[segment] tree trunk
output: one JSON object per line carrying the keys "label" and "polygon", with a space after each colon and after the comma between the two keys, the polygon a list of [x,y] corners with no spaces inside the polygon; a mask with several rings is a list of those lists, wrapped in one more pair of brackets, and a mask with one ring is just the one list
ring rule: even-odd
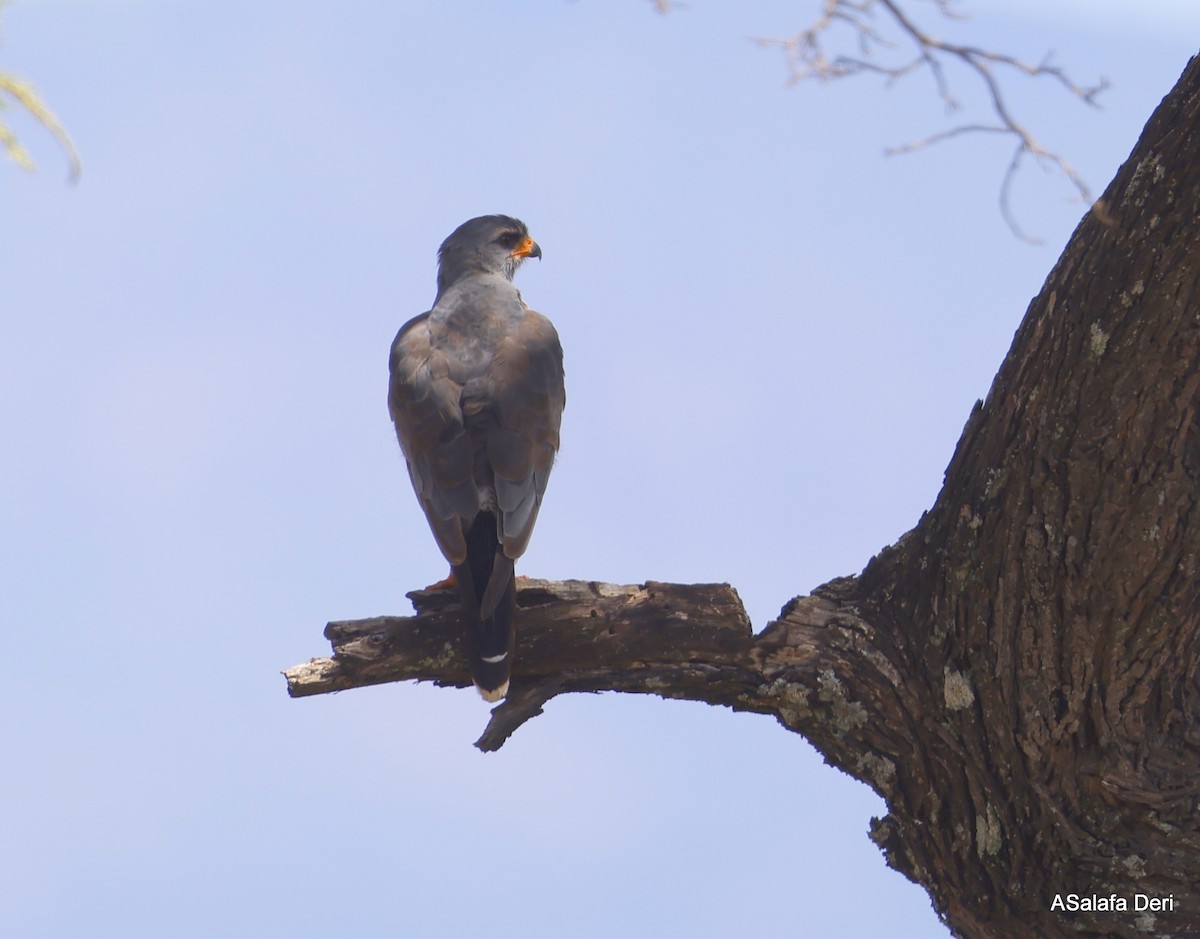
{"label": "tree trunk", "polygon": [[[1027,314],[987,399],[972,412],[935,505],[899,543],[872,559],[860,576],[833,582],[785,606],[780,618],[755,638],[733,593],[722,588],[528,583],[522,587],[521,632],[513,689],[479,744],[492,749],[557,693],[615,688],[703,700],[771,714],[810,740],[831,762],[879,791],[890,811],[871,828],[890,865],[926,888],[949,927],[965,937],[1200,935],[1200,608],[1198,487],[1200,478],[1200,59],[1193,59],[1104,195],[1101,207],[1086,216]],[[451,610],[420,593],[416,618],[329,625],[337,654],[287,673],[294,696],[411,676],[466,684]],[[1072,894],[1093,908],[1072,911]]]}

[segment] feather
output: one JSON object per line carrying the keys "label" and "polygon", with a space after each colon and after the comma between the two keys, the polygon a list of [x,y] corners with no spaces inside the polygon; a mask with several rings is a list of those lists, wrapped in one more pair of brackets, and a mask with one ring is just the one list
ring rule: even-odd
{"label": "feather", "polygon": [[526,550],[559,445],[559,431],[565,400],[561,346],[551,321],[527,307],[510,279],[522,259],[542,256],[522,222],[507,216],[484,216],[462,224],[439,249],[438,293],[433,308],[403,325],[391,347],[388,405],[414,490],[442,553],[454,568],[461,590],[472,655],[472,672],[485,698],[507,689],[515,640],[515,559]]}

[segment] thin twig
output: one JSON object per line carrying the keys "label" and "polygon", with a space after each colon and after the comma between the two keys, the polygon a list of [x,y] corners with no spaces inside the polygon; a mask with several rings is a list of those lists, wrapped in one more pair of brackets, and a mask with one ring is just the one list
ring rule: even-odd
{"label": "thin twig", "polygon": [[[1015,138],[1016,150],[1002,178],[999,196],[1001,214],[1016,236],[1033,244],[1038,242],[1021,229],[1011,208],[1011,184],[1026,155],[1057,172],[1069,182],[1082,202],[1092,204],[1091,192],[1080,174],[1060,155],[1043,147],[1023,124],[1013,118],[996,73],[1004,68],[1032,78],[1049,78],[1081,102],[1095,107],[1097,96],[1109,86],[1104,79],[1091,86],[1080,85],[1047,58],[1035,65],[1010,55],[970,45],[949,42],[929,34],[914,23],[895,0],[822,0],[821,12],[812,25],[785,39],[757,39],[758,44],[783,49],[789,62],[791,84],[811,79],[826,81],[867,73],[883,76],[890,85],[916,71],[927,69],[948,112],[958,111],[960,104],[952,93],[944,63],[957,61],[973,72],[986,89],[997,124],[967,122],[909,144],[885,150],[888,155],[912,152],[962,135],[974,133],[1001,133]],[[875,16],[880,9],[913,47],[913,53],[899,62],[883,60],[877,50],[897,48],[876,27]],[[859,55],[828,55],[823,44],[837,23],[851,30]],[[939,14],[950,19],[964,18],[953,6],[954,0],[932,0]]]}

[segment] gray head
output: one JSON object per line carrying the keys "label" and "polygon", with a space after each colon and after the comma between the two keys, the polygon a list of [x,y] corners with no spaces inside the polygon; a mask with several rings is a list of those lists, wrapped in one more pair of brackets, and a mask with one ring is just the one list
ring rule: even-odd
{"label": "gray head", "polygon": [[441,243],[438,254],[438,295],[464,275],[483,273],[500,273],[511,281],[517,269],[527,257],[541,258],[541,249],[531,238],[524,223],[517,219],[503,215],[490,215],[474,218],[462,224]]}

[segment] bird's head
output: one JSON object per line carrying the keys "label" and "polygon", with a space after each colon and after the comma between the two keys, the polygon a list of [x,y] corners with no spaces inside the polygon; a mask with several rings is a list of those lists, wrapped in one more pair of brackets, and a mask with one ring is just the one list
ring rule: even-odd
{"label": "bird's head", "polygon": [[462,224],[442,242],[438,254],[438,294],[462,276],[475,273],[499,273],[511,280],[519,266],[528,257],[542,258],[541,249],[529,235],[525,224],[519,220],[505,215],[490,215],[474,218]]}

